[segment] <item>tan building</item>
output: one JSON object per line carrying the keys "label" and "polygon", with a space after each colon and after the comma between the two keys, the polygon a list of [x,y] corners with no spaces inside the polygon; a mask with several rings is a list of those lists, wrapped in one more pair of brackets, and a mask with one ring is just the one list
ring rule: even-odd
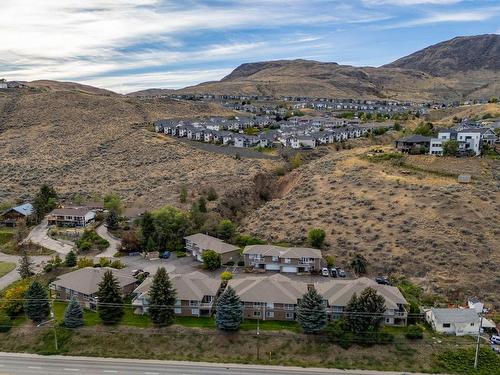
{"label": "tan building", "polygon": [[258,277],[258,276],[233,279],[228,282],[228,286],[232,287],[241,300],[244,306],[243,313],[244,318],[249,319],[278,320],[296,320],[296,315],[297,305],[302,296],[307,292],[308,284],[301,282],[294,281],[282,275],[277,274],[269,277]]}
{"label": "tan building", "polygon": [[99,285],[103,278],[105,272],[110,270],[118,282],[123,296],[131,294],[137,286],[137,280],[124,271],[106,267],[87,267],[60,276],[49,285],[51,297],[56,299],[69,301],[73,298],[77,299],[83,307],[93,310],[97,308],[97,293]]}
{"label": "tan building", "polygon": [[363,277],[355,280],[344,280],[336,279],[331,281],[315,283],[315,287],[320,295],[321,294],[327,303],[328,312],[330,319],[338,319],[345,315],[345,308],[355,293],[358,296],[368,287],[376,290],[378,294],[384,297],[386,310],[383,323],[385,325],[406,326],[407,322],[407,312],[404,306],[409,304],[396,286],[381,285],[370,279]]}
{"label": "tan building", "polygon": [[[170,277],[173,287],[176,291],[176,303],[174,309],[175,314],[181,316],[211,316],[214,309],[214,303],[221,284],[219,280],[210,277],[200,272],[194,272],[187,274],[175,274]],[[144,282],[135,289],[133,293],[135,296],[131,304],[136,307],[135,313],[140,314],[147,313],[149,308],[149,291],[154,277],[148,277]]]}
{"label": "tan building", "polygon": [[186,250],[191,253],[194,258],[199,261],[202,261],[202,253],[206,250],[212,250],[219,254],[223,265],[229,262],[237,263],[240,259],[240,248],[236,246],[227,243],[217,238],[202,233],[198,233],[185,237],[184,236]]}
{"label": "tan building", "polygon": [[272,271],[277,271],[285,273],[308,273],[316,271],[320,271],[323,265],[323,261],[321,251],[317,249],[293,247],[288,248],[270,245],[251,245],[245,247],[243,253],[245,266],[257,269],[262,269]]}

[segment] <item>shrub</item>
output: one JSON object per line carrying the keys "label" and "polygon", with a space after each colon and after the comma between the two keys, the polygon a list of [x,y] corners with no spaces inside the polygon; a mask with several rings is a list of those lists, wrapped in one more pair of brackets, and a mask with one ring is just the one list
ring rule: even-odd
{"label": "shrub", "polygon": [[83,258],[79,258],[77,262],[77,267],[79,268],[92,267],[94,266],[94,262],[91,258],[81,257]]}
{"label": "shrub", "polygon": [[346,329],[345,325],[343,320],[338,320],[330,322],[326,327],[325,332],[327,337],[329,341],[336,344],[345,349],[348,349],[352,344],[354,338],[354,334]]}
{"label": "shrub", "polygon": [[108,259],[104,257],[102,257],[99,259],[99,263],[100,267],[109,267],[111,263],[111,260]]}
{"label": "shrub", "polygon": [[408,325],[407,331],[405,335],[406,338],[412,340],[423,339],[423,330],[420,326],[414,325],[410,325],[409,327]]}
{"label": "shrub", "polygon": [[240,247],[244,247],[250,245],[265,244],[266,242],[250,235],[239,234],[241,235],[237,235],[235,240],[235,244]]}
{"label": "shrub", "polygon": [[225,272],[222,272],[220,277],[223,282],[226,282],[232,279],[233,278],[233,274],[232,273],[228,271],[223,271]]}
{"label": "shrub", "polygon": [[88,241],[78,241],[77,244],[78,249],[83,252],[88,251],[92,248],[92,243],[91,243]]}
{"label": "shrub", "polygon": [[54,268],[53,264],[51,263],[47,263],[44,267],[43,269],[45,273],[47,273],[51,272]]}
{"label": "shrub", "polygon": [[4,333],[9,331],[11,329],[12,325],[12,324],[11,320],[9,316],[2,312],[0,312],[0,333]]}
{"label": "shrub", "polygon": [[208,249],[202,252],[202,258],[204,265],[205,269],[213,271],[221,267],[221,255],[212,250]]}
{"label": "shrub", "polygon": [[119,260],[115,260],[111,262],[110,265],[111,268],[120,269],[124,268],[126,266]]}
{"label": "shrub", "polygon": [[282,166],[276,168],[275,172],[277,176],[284,176],[285,174],[285,168]]}
{"label": "shrub", "polygon": [[335,265],[335,261],[333,256],[331,255],[327,255],[325,256],[325,260],[327,264],[328,269],[329,268],[331,268]]}
{"label": "shrub", "polygon": [[213,201],[217,200],[218,196],[216,190],[212,187],[210,187],[207,193],[207,200],[209,201]]}
{"label": "shrub", "polygon": [[316,248],[320,248],[323,246],[325,238],[326,235],[324,230],[319,228],[313,228],[315,229],[311,229],[308,233],[308,238],[309,242],[312,246]]}
{"label": "shrub", "polygon": [[8,316],[13,317],[20,315],[24,310],[23,300],[29,285],[29,279],[25,279],[11,285],[3,294],[3,302],[2,306],[3,310]]}

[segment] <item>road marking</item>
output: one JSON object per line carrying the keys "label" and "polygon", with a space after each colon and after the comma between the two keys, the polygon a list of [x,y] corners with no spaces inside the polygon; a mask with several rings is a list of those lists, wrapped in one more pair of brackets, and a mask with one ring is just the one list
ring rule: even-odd
{"label": "road marking", "polygon": [[80,371],[80,369],[70,368],[65,368],[62,370],[67,371],[72,371],[77,372],[75,371]]}
{"label": "road marking", "polygon": [[159,373],[155,372],[144,372],[145,375],[159,375]]}
{"label": "road marking", "polygon": [[37,366],[28,366],[29,369],[40,369],[43,367]]}
{"label": "road marking", "polygon": [[117,371],[115,370],[103,370],[104,373],[117,373]]}

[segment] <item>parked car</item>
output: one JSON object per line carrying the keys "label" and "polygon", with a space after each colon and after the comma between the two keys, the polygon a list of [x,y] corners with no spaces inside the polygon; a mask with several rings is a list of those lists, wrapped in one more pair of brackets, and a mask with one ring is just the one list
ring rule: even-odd
{"label": "parked car", "polygon": [[336,278],[338,277],[337,269],[335,268],[331,268],[330,271],[330,276]]}
{"label": "parked car", "polygon": [[322,273],[321,271],[322,276],[326,276],[326,277],[330,276],[330,272],[329,272],[328,268],[324,267],[323,269],[322,267]]}
{"label": "parked car", "polygon": [[163,252],[160,256],[160,258],[165,259],[171,258],[170,257],[171,255],[170,251],[167,251]]}
{"label": "parked car", "polygon": [[490,340],[492,344],[495,344],[500,345],[500,336],[494,335],[493,335]]}
{"label": "parked car", "polygon": [[379,276],[375,278],[375,280],[378,284],[385,285],[391,285],[389,278],[386,276]]}
{"label": "parked car", "polygon": [[143,272],[145,272],[141,269],[134,269],[136,270],[132,270],[132,276],[135,277],[142,273]]}
{"label": "parked car", "polygon": [[337,271],[339,277],[344,278],[347,276],[346,272],[342,269],[338,268]]}

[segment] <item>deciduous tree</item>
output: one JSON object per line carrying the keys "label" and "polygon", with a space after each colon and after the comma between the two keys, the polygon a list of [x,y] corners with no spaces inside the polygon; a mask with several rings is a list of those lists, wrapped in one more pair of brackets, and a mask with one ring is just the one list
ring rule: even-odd
{"label": "deciduous tree", "polygon": [[212,250],[208,249],[204,251],[203,251],[201,256],[205,269],[212,271],[216,270],[221,267],[221,255]]}
{"label": "deciduous tree", "polygon": [[324,230],[319,228],[314,228],[308,231],[308,239],[310,244],[314,247],[319,249],[323,246],[326,234]]}

